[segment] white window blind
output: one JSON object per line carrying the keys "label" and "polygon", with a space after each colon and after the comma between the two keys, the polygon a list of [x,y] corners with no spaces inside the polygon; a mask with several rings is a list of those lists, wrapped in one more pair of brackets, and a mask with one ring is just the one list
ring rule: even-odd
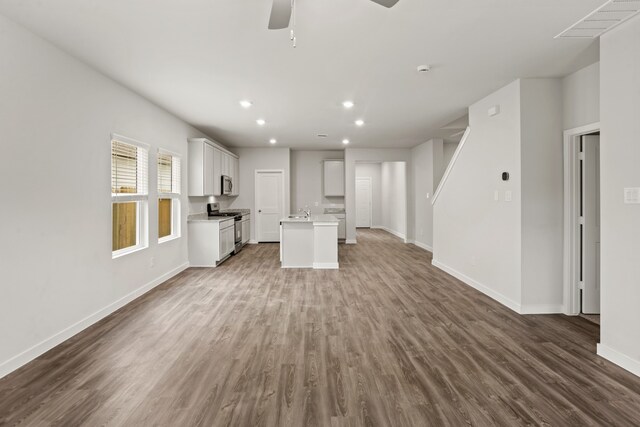
{"label": "white window blind", "polygon": [[181,176],[180,159],[181,158],[169,152],[163,150],[159,150],[158,155],[158,193],[163,194],[170,194],[179,195],[181,192],[180,174]]}
{"label": "white window blind", "polygon": [[111,145],[111,190],[113,199],[130,199],[136,196],[148,196],[148,149],[140,146],[124,142],[114,139]]}

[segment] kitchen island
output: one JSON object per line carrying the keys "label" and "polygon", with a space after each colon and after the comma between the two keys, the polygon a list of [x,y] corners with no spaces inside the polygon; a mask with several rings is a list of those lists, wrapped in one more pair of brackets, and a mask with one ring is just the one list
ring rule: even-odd
{"label": "kitchen island", "polygon": [[291,215],[280,220],[280,259],[282,268],[339,269],[338,257],[338,231],[339,219],[332,215]]}

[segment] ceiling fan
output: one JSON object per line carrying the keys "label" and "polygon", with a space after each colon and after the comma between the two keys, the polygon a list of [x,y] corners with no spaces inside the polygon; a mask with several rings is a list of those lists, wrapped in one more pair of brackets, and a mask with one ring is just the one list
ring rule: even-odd
{"label": "ceiling fan", "polygon": [[[293,8],[294,8],[294,0],[273,0],[273,3],[268,28],[272,30],[282,29],[289,27]],[[389,8],[393,7],[399,0],[370,0],[376,3]]]}

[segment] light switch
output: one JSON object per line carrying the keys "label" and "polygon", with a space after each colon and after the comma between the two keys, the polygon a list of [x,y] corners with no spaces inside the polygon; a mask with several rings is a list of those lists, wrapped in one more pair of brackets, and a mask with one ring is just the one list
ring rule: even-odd
{"label": "light switch", "polygon": [[426,193],[426,198],[429,199],[430,197],[430,193]]}
{"label": "light switch", "polygon": [[505,192],[505,202],[511,202],[512,200],[512,191],[508,190],[506,191]]}
{"label": "light switch", "polygon": [[496,190],[494,192],[494,201],[499,201],[500,197],[499,196],[499,192],[500,191]]}
{"label": "light switch", "polygon": [[638,188],[625,188],[624,191],[624,203],[627,204],[640,204],[640,187],[636,187]]}

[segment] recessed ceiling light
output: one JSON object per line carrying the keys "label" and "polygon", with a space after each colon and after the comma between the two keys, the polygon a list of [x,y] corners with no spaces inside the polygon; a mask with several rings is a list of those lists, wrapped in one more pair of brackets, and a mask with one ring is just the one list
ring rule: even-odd
{"label": "recessed ceiling light", "polygon": [[241,102],[240,100],[240,104],[243,108],[247,109],[251,107],[252,106],[252,102],[248,100],[242,100]]}
{"label": "recessed ceiling light", "polygon": [[430,71],[431,70],[431,66],[429,65],[420,65],[417,67],[417,71],[420,73],[426,73]]}
{"label": "recessed ceiling light", "polygon": [[276,144],[277,142],[278,141],[274,138],[272,138],[268,141],[272,144]]}
{"label": "recessed ceiling light", "polygon": [[361,119],[359,119],[355,121],[355,123],[356,125],[361,127],[362,126],[364,125],[364,121]]}
{"label": "recessed ceiling light", "polygon": [[256,123],[261,126],[265,125],[266,123],[267,122],[263,119],[260,119],[256,120]]}
{"label": "recessed ceiling light", "polygon": [[344,101],[342,104],[344,108],[349,109],[353,108],[355,104],[353,103],[355,102],[351,101],[347,100],[348,101]]}
{"label": "recessed ceiling light", "polygon": [[349,142],[349,139],[346,139],[346,138],[342,140],[342,143],[346,145],[349,144],[350,140]]}

